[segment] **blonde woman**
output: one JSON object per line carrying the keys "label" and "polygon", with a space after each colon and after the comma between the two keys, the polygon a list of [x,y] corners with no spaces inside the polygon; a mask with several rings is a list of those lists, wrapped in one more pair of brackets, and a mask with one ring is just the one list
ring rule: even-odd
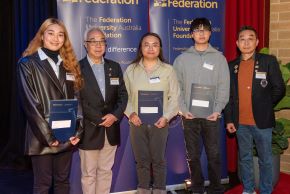
{"label": "blonde woman", "polygon": [[23,53],[23,58],[20,59],[18,66],[18,83],[20,96],[22,104],[27,120],[25,142],[25,154],[30,155],[31,157],[34,176],[34,180],[33,193],[48,193],[49,189],[53,185],[55,194],[69,194],[69,176],[72,152],[71,147],[79,142],[79,137],[81,130],[78,130],[75,135],[70,138],[68,142],[64,143],[59,142],[54,136],[48,122],[50,100],[69,99],[75,98],[75,94],[82,87],[82,80],[78,63],[70,42],[66,28],[62,22],[53,18],[49,18],[43,22],[37,33],[26,49]]}

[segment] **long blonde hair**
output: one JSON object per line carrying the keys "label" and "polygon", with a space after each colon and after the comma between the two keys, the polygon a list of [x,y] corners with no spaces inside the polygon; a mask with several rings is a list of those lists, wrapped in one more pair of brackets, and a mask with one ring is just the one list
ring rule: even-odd
{"label": "long blonde hair", "polygon": [[35,36],[30,42],[28,46],[25,50],[22,55],[24,57],[30,55],[34,53],[41,47],[43,47],[43,44],[42,37],[48,26],[55,24],[59,25],[63,30],[64,32],[65,38],[63,46],[60,49],[60,55],[63,60],[63,65],[66,70],[71,73],[74,74],[75,78],[74,86],[75,90],[79,90],[82,86],[83,85],[83,81],[80,70],[78,61],[75,54],[66,29],[65,25],[60,20],[53,18],[48,18],[43,22]]}

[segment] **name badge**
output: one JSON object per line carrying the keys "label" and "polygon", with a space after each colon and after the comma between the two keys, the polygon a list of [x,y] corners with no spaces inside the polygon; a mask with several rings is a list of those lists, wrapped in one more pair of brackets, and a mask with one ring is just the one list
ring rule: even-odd
{"label": "name badge", "polygon": [[192,106],[203,107],[209,107],[209,101],[199,100],[192,99]]}
{"label": "name badge", "polygon": [[266,74],[268,73],[264,72],[256,72],[255,78],[258,79],[266,79]]}
{"label": "name badge", "polygon": [[66,73],[66,80],[69,81],[75,81],[75,76],[71,73]]}
{"label": "name badge", "polygon": [[158,113],[158,107],[140,107],[140,113],[144,114],[157,113]]}
{"label": "name badge", "polygon": [[160,78],[158,77],[153,77],[149,79],[149,81],[151,84],[154,83],[159,83],[160,82]]}
{"label": "name badge", "polygon": [[110,78],[110,85],[119,85],[119,78]]}
{"label": "name badge", "polygon": [[214,66],[205,62],[204,61],[203,67],[209,70],[213,70]]}

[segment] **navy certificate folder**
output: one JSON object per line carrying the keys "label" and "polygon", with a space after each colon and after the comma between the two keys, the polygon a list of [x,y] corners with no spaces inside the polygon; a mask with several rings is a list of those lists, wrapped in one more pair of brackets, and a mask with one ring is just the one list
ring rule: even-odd
{"label": "navy certificate folder", "polygon": [[50,103],[50,107],[49,124],[52,130],[54,135],[58,141],[63,142],[61,143],[68,141],[70,137],[74,136],[75,132],[77,115],[78,105],[78,100],[76,99],[66,99],[62,100],[51,100]]}
{"label": "navy certificate folder", "polygon": [[215,98],[216,87],[211,85],[196,84],[192,84],[191,90],[190,105],[190,111],[195,117],[200,118],[206,118],[213,113],[214,108]]}
{"label": "navy certificate folder", "polygon": [[163,91],[144,91],[140,90],[139,92],[138,90],[138,115],[140,118],[143,124],[154,124],[159,118],[163,116]]}

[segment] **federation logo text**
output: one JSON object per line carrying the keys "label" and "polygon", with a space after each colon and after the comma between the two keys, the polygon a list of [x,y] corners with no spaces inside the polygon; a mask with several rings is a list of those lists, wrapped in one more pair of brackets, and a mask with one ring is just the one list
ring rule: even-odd
{"label": "federation logo text", "polygon": [[154,0],[154,7],[166,7],[183,8],[200,8],[213,9],[217,9],[218,7],[218,3],[217,1],[199,0]]}
{"label": "federation logo text", "polygon": [[86,3],[91,4],[89,3],[98,4],[110,4],[127,5],[138,5],[139,1],[140,0],[63,0],[63,2],[68,3]]}

